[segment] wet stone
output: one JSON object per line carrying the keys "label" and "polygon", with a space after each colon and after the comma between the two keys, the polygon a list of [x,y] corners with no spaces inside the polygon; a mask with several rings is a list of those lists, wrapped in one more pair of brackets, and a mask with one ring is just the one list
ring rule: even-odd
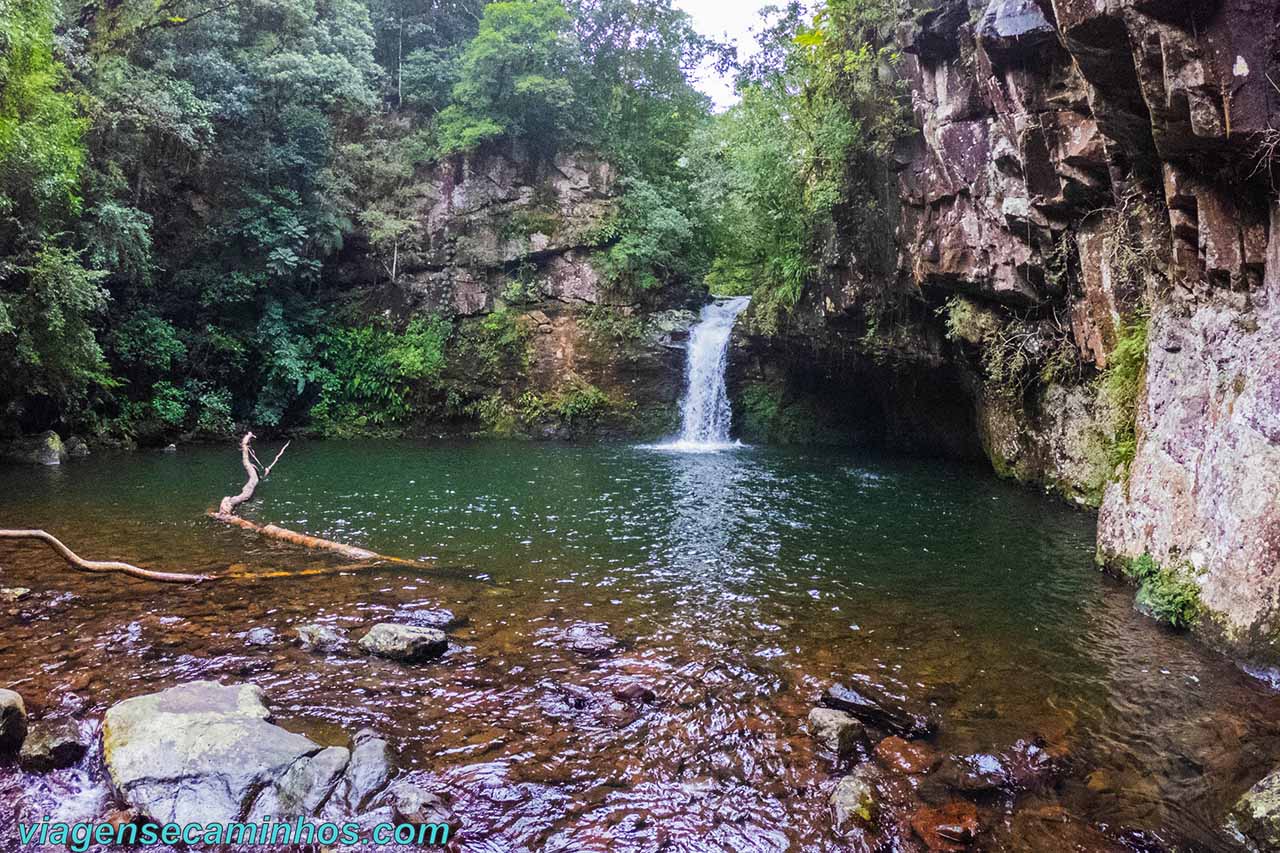
{"label": "wet stone", "polygon": [[87,739],[83,737],[78,725],[72,721],[41,723],[32,727],[19,753],[19,762],[23,769],[33,772],[46,772],[73,766],[85,755],[88,749]]}
{"label": "wet stone", "polygon": [[400,781],[389,786],[383,798],[391,808],[397,822],[419,825],[448,823],[451,817],[450,811],[442,798],[407,781]]}
{"label": "wet stone", "polygon": [[654,691],[642,683],[638,682],[630,682],[619,687],[614,688],[612,692],[614,697],[623,701],[648,704],[656,701],[656,695]]}
{"label": "wet stone", "polygon": [[809,727],[812,734],[825,748],[840,758],[845,758],[855,753],[858,747],[865,740],[865,729],[861,723],[851,715],[843,711],[821,707],[811,709],[808,719]]}
{"label": "wet stone", "polygon": [[879,696],[874,688],[861,684],[856,687],[836,684],[829,688],[822,698],[822,705],[849,713],[867,725],[908,737],[923,738],[932,736],[937,730],[938,724],[934,718],[899,707],[886,697]]}
{"label": "wet stone", "polygon": [[464,617],[457,616],[453,611],[442,608],[419,608],[405,607],[394,612],[393,617],[397,622],[417,627],[428,628],[446,632],[467,624],[468,620]]}
{"label": "wet stone", "polygon": [[301,625],[295,629],[298,644],[306,651],[316,651],[326,653],[334,652],[343,648],[348,644],[348,640],[344,633],[330,626],[312,623]]}
{"label": "wet stone", "polygon": [[957,853],[969,848],[981,830],[976,807],[967,802],[951,802],[939,808],[920,808],[911,819],[912,830],[925,844],[928,850],[946,853]]}
{"label": "wet stone", "polygon": [[854,826],[873,826],[876,818],[877,806],[875,790],[865,766],[841,779],[833,791],[830,799],[834,827],[837,832],[842,832]]}
{"label": "wet stone", "polygon": [[359,642],[360,648],[369,654],[405,663],[415,663],[438,657],[448,650],[447,636],[440,630],[387,623],[381,623],[374,626]]}
{"label": "wet stone", "polygon": [[1241,833],[1261,850],[1280,850],[1280,769],[1260,781],[1241,797],[1232,810],[1231,817]]}
{"label": "wet stone", "polygon": [[358,732],[353,739],[349,762],[341,779],[334,791],[332,801],[342,808],[342,814],[351,815],[359,813],[366,802],[385,786],[392,773],[392,762],[390,744],[371,729],[365,729]]}
{"label": "wet stone", "polygon": [[274,630],[264,627],[260,627],[249,630],[245,636],[245,644],[255,646],[265,646],[270,645],[276,641],[276,634]]}
{"label": "wet stone", "polygon": [[0,602],[9,603],[15,603],[29,596],[31,592],[31,588],[21,587],[10,587],[8,588],[0,588]]}
{"label": "wet stone", "polygon": [[0,688],[0,755],[9,755],[17,752],[22,745],[28,730],[27,712],[22,697],[14,691]]}
{"label": "wet stone", "polygon": [[971,793],[978,793],[996,790],[1006,787],[1009,782],[1007,769],[999,756],[986,753],[977,753],[963,756],[953,756],[946,759],[941,770],[941,774],[947,784],[956,790]]}
{"label": "wet stone", "polygon": [[886,769],[908,775],[920,775],[932,771],[941,761],[941,756],[926,744],[916,741],[908,741],[896,736],[891,736],[881,741],[875,748],[874,755],[878,763]]}
{"label": "wet stone", "polygon": [[555,635],[554,640],[556,644],[586,657],[605,657],[621,649],[621,643],[608,633],[608,627],[599,623],[577,623]]}

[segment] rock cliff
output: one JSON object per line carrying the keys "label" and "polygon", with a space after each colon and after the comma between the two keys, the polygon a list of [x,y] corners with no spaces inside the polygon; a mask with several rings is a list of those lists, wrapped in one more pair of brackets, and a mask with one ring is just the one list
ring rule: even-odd
{"label": "rock cliff", "polygon": [[870,411],[889,442],[937,452],[964,453],[980,446],[997,470],[1100,510],[1099,557],[1118,569],[1145,555],[1170,579],[1194,585],[1202,631],[1237,655],[1280,662],[1280,236],[1274,177],[1280,122],[1280,5],[1259,0],[945,0],[901,26],[896,36],[918,133],[901,143],[883,181],[896,261],[878,266],[834,237],[823,277],[779,336],[744,335],[735,355],[739,416],[747,420],[801,403],[815,382],[873,389],[820,407],[813,421],[849,427],[852,410]]}

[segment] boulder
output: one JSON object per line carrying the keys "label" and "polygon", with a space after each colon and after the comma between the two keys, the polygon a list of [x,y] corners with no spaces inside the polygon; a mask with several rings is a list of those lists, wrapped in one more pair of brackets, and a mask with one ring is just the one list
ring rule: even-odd
{"label": "boulder", "polygon": [[839,684],[831,686],[821,699],[822,704],[828,707],[847,712],[867,725],[889,731],[907,737],[919,738],[932,736],[939,726],[935,719],[924,714],[909,711],[894,704],[887,697],[877,696],[874,688],[860,683],[857,688]]}
{"label": "boulder", "polygon": [[865,740],[865,729],[861,723],[851,715],[843,711],[822,707],[816,707],[811,710],[808,719],[811,734],[828,750],[840,758],[844,758],[856,752],[858,745]]}
{"label": "boulder", "polygon": [[[324,777],[322,772],[309,773],[298,766],[314,761],[324,750],[320,745],[272,724],[261,688],[245,684],[227,686],[201,680],[119,702],[106,712],[103,728],[103,757],[113,785],[126,804],[156,822],[199,823],[238,821],[244,818],[251,795],[270,786],[279,787],[285,774],[293,774],[291,780]],[[306,794],[291,788],[294,799],[306,799]]]}
{"label": "boulder", "polygon": [[47,772],[75,765],[88,752],[88,744],[74,721],[39,723],[32,727],[19,753],[19,762],[22,768],[30,772]]}
{"label": "boulder", "polygon": [[250,810],[248,820],[257,822],[268,816],[280,820],[291,820],[315,814],[339,782],[350,763],[351,751],[342,747],[329,747],[322,750],[312,758],[292,766],[261,793]]}
{"label": "boulder", "polygon": [[71,436],[66,443],[66,450],[69,458],[84,458],[90,456],[90,450],[86,442],[81,438],[77,436]]}
{"label": "boulder", "polygon": [[830,799],[834,826],[838,833],[857,825],[868,827],[875,826],[877,803],[875,789],[864,766],[852,774],[841,779],[833,791]]}
{"label": "boulder", "polygon": [[304,650],[328,653],[337,651],[343,648],[349,643],[345,634],[337,629],[330,626],[314,623],[300,625],[295,630],[298,643]]}
{"label": "boulder", "polygon": [[4,457],[12,461],[29,464],[59,465],[68,458],[67,450],[57,433],[52,431],[46,431],[38,436],[19,440],[7,446],[2,452]]}
{"label": "boulder", "polygon": [[7,689],[0,689],[0,756],[15,753],[20,749],[28,731],[27,716],[24,701],[18,693]]}
{"label": "boulder", "polygon": [[344,775],[334,792],[333,801],[344,809],[344,814],[353,815],[359,813],[369,799],[386,785],[392,771],[391,751],[388,742],[371,729],[364,729],[357,733],[354,739],[349,762]]}
{"label": "boulder", "polygon": [[374,626],[358,643],[367,654],[407,663],[419,662],[440,656],[448,649],[448,639],[441,630],[388,623],[381,623]]}
{"label": "boulder", "polygon": [[1280,850],[1280,769],[1260,781],[1241,797],[1232,810],[1231,817],[1242,834],[1260,850]]}

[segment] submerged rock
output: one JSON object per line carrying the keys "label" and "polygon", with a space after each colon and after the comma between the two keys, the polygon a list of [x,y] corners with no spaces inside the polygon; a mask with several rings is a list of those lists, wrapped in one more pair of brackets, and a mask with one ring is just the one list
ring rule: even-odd
{"label": "submerged rock", "polygon": [[450,610],[442,608],[419,608],[405,607],[396,611],[393,615],[397,622],[417,627],[430,628],[446,632],[467,624],[467,619],[456,615]]}
{"label": "submerged rock", "polygon": [[856,752],[858,745],[865,740],[865,729],[861,723],[851,715],[843,711],[822,707],[816,707],[811,710],[808,719],[811,734],[827,749],[842,759]]}
{"label": "submerged rock", "polygon": [[33,772],[46,772],[75,765],[88,752],[88,745],[77,724],[70,721],[37,724],[29,733],[19,753],[19,762],[23,769]]}
{"label": "submerged rock", "polygon": [[877,806],[875,789],[864,765],[852,774],[841,779],[833,791],[830,799],[834,826],[838,833],[856,825],[871,827],[876,821]]}
{"label": "submerged rock", "polygon": [[1280,850],[1280,769],[1260,781],[1241,797],[1232,810],[1232,818],[1243,835],[1261,851]]}
{"label": "submerged rock", "polygon": [[397,822],[418,825],[448,823],[451,816],[450,811],[442,798],[408,782],[397,782],[389,787],[383,799],[391,808]]}
{"label": "submerged rock", "polygon": [[943,764],[940,774],[948,785],[956,790],[971,793],[978,793],[1001,789],[1009,784],[1008,771],[1001,757],[983,752],[969,755],[948,757]]}
{"label": "submerged rock", "polygon": [[0,588],[0,602],[9,603],[15,603],[29,596],[31,592],[31,588],[21,587],[11,587],[9,588]]}
{"label": "submerged rock", "polygon": [[441,630],[388,623],[381,623],[374,626],[359,642],[360,647],[369,654],[406,663],[419,662],[440,656],[448,649],[448,639]]}
{"label": "submerged rock", "polygon": [[251,685],[224,685],[202,680],[120,702],[107,711],[103,728],[103,757],[114,787],[128,805],[157,822],[202,823],[236,821],[242,818],[251,794],[265,787],[277,785],[288,772],[298,778],[306,775],[299,766],[316,758],[324,748],[308,739],[271,724],[262,689]]}
{"label": "submerged rock", "polygon": [[276,634],[274,630],[266,627],[260,627],[249,630],[245,636],[245,641],[247,645],[262,646],[270,645],[276,641]]}
{"label": "submerged rock", "polygon": [[0,756],[15,753],[20,749],[27,734],[28,726],[26,709],[22,697],[14,691],[0,688]]}
{"label": "submerged rock", "polygon": [[579,622],[555,634],[554,639],[555,643],[586,657],[603,657],[615,653],[621,646],[621,642],[608,633],[608,628],[605,624]]}
{"label": "submerged rock", "polygon": [[299,645],[306,651],[317,651],[326,653],[338,651],[348,644],[348,639],[344,633],[335,628],[320,624],[313,623],[301,625],[295,629]]}
{"label": "submerged rock", "polygon": [[847,712],[868,725],[909,737],[923,738],[932,736],[938,728],[938,722],[932,717],[909,711],[893,704],[885,697],[876,696],[870,687],[860,684],[857,688],[837,684],[829,688],[822,698],[822,704],[828,707]]}
{"label": "submerged rock", "polygon": [[654,691],[643,683],[637,681],[633,681],[613,689],[612,694],[616,698],[624,701],[642,703],[652,703],[657,699]]}
{"label": "submerged rock", "polygon": [[942,851],[946,853],[959,853],[969,847],[981,831],[976,806],[967,802],[951,802],[939,808],[923,807],[916,812],[910,821],[912,829],[930,851]]}
{"label": "submerged rock", "polygon": [[891,736],[881,741],[875,748],[874,753],[877,762],[886,769],[909,775],[918,775],[930,772],[941,762],[941,756],[926,744],[916,741],[908,741],[896,736]]}

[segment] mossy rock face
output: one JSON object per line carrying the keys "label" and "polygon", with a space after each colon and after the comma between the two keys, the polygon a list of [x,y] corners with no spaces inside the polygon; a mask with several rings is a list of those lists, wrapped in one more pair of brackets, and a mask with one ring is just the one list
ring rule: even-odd
{"label": "mossy rock face", "polygon": [[1280,850],[1280,771],[1276,771],[1259,782],[1238,801],[1232,812],[1232,818],[1240,832],[1260,851]]}

